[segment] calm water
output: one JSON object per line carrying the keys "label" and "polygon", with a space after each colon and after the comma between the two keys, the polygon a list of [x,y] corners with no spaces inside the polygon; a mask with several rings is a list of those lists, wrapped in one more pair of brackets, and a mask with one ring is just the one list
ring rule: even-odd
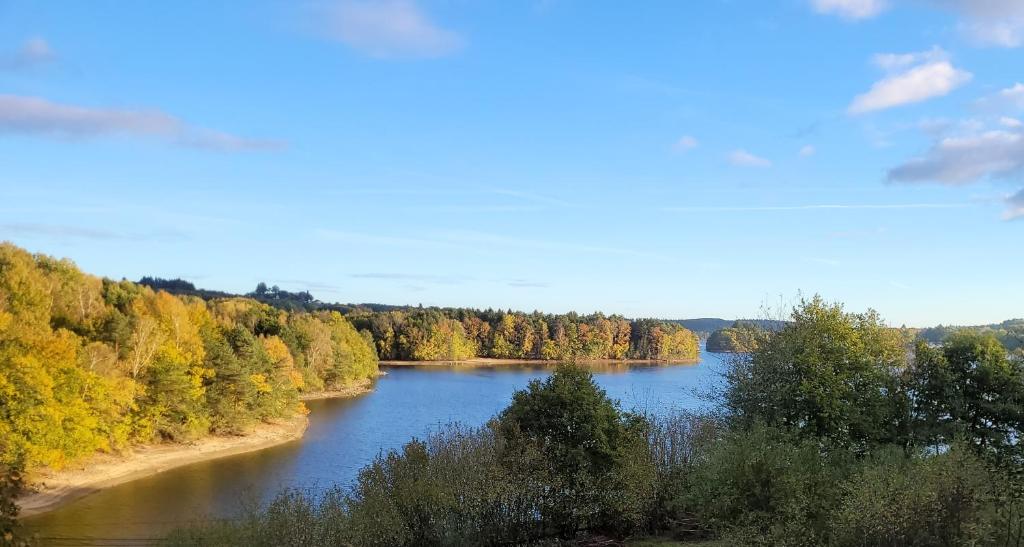
{"label": "calm water", "polygon": [[[350,484],[359,470],[382,450],[397,448],[415,436],[421,436],[451,422],[480,426],[509,403],[513,391],[524,388],[531,379],[547,376],[551,368],[536,366],[482,367],[387,367],[372,393],[353,399],[310,401],[310,428],[301,440],[256,452],[189,465],[92,494],[58,510],[25,521],[51,544],[97,544],[108,538],[152,538],[188,521],[233,517],[244,503],[266,499],[284,487],[319,489],[336,483]],[[702,405],[694,393],[711,388],[724,356],[705,352],[698,365],[630,366],[621,365],[593,367],[597,382],[626,409],[639,409],[658,414]]]}

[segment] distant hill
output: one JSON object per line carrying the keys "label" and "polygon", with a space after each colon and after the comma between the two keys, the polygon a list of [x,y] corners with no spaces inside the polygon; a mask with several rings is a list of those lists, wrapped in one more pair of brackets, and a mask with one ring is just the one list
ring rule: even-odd
{"label": "distant hill", "polygon": [[676,323],[696,333],[707,335],[714,331],[729,327],[734,323],[734,320],[728,320],[720,318],[696,318],[692,319],[672,320],[671,322]]}
{"label": "distant hill", "polygon": [[743,324],[752,325],[770,331],[778,331],[786,325],[785,321],[761,319],[742,319],[730,320],[718,318],[698,318],[694,319],[671,320],[670,322],[676,323],[694,332],[706,337],[717,331],[733,327],[738,324]]}

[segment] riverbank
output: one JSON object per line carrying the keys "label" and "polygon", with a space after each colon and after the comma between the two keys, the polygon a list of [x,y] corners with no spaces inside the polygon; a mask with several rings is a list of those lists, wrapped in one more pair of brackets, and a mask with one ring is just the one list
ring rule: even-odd
{"label": "riverbank", "polygon": [[[39,471],[31,479],[29,491],[17,500],[21,517],[29,517],[50,511],[98,491],[186,465],[260,450],[301,439],[308,425],[308,419],[304,413],[291,418],[256,425],[244,435],[224,436],[209,436],[187,444],[166,444],[135,447],[121,454],[98,454],[83,462],[58,471],[46,470]],[[372,392],[372,381],[368,379],[340,389],[301,395],[303,401],[335,398],[349,398]]]}
{"label": "riverbank", "polygon": [[372,379],[363,379],[341,389],[329,390],[300,395],[300,400],[307,401],[337,398],[348,398],[366,394],[372,391],[373,383]]}
{"label": "riverbank", "polygon": [[189,464],[258,450],[300,439],[309,423],[306,415],[297,415],[290,419],[257,425],[244,435],[232,436],[211,436],[186,444],[167,444],[136,447],[123,454],[99,454],[77,465],[57,471],[43,470],[34,477],[29,492],[19,498],[17,502],[21,509],[20,516],[27,517],[47,512],[97,491]]}
{"label": "riverbank", "polygon": [[[378,363],[382,366],[454,366],[483,367],[529,365],[546,365],[553,366],[566,361],[560,360],[526,359],[475,358],[464,360],[411,361],[383,360]],[[603,366],[612,365],[691,365],[699,363],[700,358],[681,360],[650,360],[628,359],[621,360],[609,359],[587,359],[575,361],[581,365],[599,365]]]}

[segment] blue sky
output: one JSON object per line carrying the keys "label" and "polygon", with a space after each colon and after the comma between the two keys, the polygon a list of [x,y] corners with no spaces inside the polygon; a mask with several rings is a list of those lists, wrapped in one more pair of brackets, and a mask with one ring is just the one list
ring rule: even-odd
{"label": "blue sky", "polygon": [[249,291],[261,280],[331,301],[616,312],[635,317],[757,316],[762,305],[816,292],[858,311],[873,306],[892,324],[983,323],[1024,315],[1024,123],[1024,4],[1016,0],[814,0],[742,1],[414,0],[287,2],[0,2],[0,237],[37,252],[70,257],[87,271],[112,277],[179,276],[214,290]]}

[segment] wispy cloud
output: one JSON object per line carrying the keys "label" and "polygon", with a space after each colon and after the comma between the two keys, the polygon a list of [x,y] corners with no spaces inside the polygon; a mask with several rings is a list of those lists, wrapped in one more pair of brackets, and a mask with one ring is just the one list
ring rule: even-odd
{"label": "wispy cloud", "polygon": [[578,207],[579,204],[558,198],[529,192],[500,188],[491,188],[486,190],[493,194],[511,197],[530,202],[544,205],[548,205],[562,207]]}
{"label": "wispy cloud", "polygon": [[519,279],[515,279],[507,282],[506,284],[511,287],[516,288],[546,288],[551,287],[549,283]]}
{"label": "wispy cloud", "polygon": [[1002,126],[1013,129],[1019,129],[1024,127],[1024,122],[1016,118],[1005,116],[999,118],[999,122]]}
{"label": "wispy cloud", "polygon": [[425,248],[446,249],[464,252],[471,252],[499,250],[514,250],[540,252],[643,257],[650,258],[666,258],[661,255],[638,249],[580,244],[569,242],[512,237],[478,231],[443,231],[424,236],[413,237],[397,236],[385,236],[327,229],[318,229],[315,234],[322,239],[347,243],[379,246],[383,245],[419,249]]}
{"label": "wispy cloud", "polygon": [[874,63],[888,73],[886,77],[876,82],[869,91],[854,98],[847,110],[849,114],[857,115],[920,102],[933,98],[944,96],[970,81],[974,76],[970,73],[956,68],[951,64],[945,51],[936,47],[929,51],[904,54],[879,54],[874,57]]}
{"label": "wispy cloud", "polygon": [[841,261],[834,259],[811,257],[804,257],[804,262],[823,265],[831,267],[837,267],[841,265]]}
{"label": "wispy cloud", "polygon": [[157,231],[142,233],[125,233],[80,226],[38,223],[27,223],[18,222],[12,223],[0,224],[0,240],[6,235],[29,237],[40,237],[49,239],[64,240],[128,241],[167,240],[185,239],[185,235],[180,232],[169,230]]}
{"label": "wispy cloud", "polygon": [[805,158],[813,156],[817,153],[817,149],[812,145],[805,145],[799,150],[798,155]]}
{"label": "wispy cloud", "polygon": [[411,281],[425,283],[448,285],[455,285],[463,283],[471,278],[459,275],[449,275],[403,273],[387,272],[370,272],[368,273],[358,273],[350,274],[349,277],[357,279],[383,280],[390,281]]}
{"label": "wispy cloud", "polygon": [[991,95],[979,99],[975,104],[979,110],[985,111],[990,113],[1017,112],[1024,111],[1024,83],[1018,83],[1008,88],[1003,89]]}
{"label": "wispy cloud", "polygon": [[[956,13],[960,18],[958,26],[960,32],[976,45],[1014,48],[1024,44],[1024,3],[1019,0],[926,0],[927,4]],[[886,0],[810,0],[811,7],[819,13],[835,15],[851,20],[860,20],[872,18],[884,12],[893,2]]]}
{"label": "wispy cloud", "polygon": [[870,18],[876,16],[882,12],[888,7],[888,3],[884,0],[811,0],[812,7],[819,13],[835,15],[852,20],[858,20]]}
{"label": "wispy cloud", "polygon": [[1011,196],[1006,199],[1008,208],[1004,215],[1005,220],[1009,220],[1020,219],[1024,218],[1024,188],[1022,190]]}
{"label": "wispy cloud", "polygon": [[727,159],[733,165],[737,166],[763,168],[767,168],[772,166],[772,162],[766,158],[760,157],[742,149],[738,149],[730,153]]}
{"label": "wispy cloud", "polygon": [[189,125],[179,119],[162,112],[153,110],[148,111],[95,108],[56,103],[41,98],[11,95],[0,95],[0,133],[35,135],[68,139],[81,139],[108,136],[126,136],[156,138],[178,145],[211,150],[228,151],[267,150],[282,148],[283,142],[250,139],[222,132]]}
{"label": "wispy cloud", "polygon": [[382,58],[437,57],[451,53],[462,47],[463,39],[456,33],[442,28],[433,22],[418,6],[413,0],[338,0],[329,7],[327,15],[328,31],[330,36],[373,57]]}
{"label": "wispy cloud", "polygon": [[422,289],[422,285],[462,285],[468,282],[477,281],[500,284],[515,288],[547,288],[551,284],[544,282],[519,278],[507,280],[497,279],[480,279],[464,275],[446,274],[436,274],[401,272],[368,272],[351,274],[347,276],[354,279],[387,281],[392,282],[407,282],[407,286],[416,286]]}
{"label": "wispy cloud", "polygon": [[959,203],[912,203],[908,204],[822,204],[767,206],[691,206],[669,207],[661,209],[666,212],[776,212],[799,211],[838,210],[890,210],[913,209],[951,209],[971,207],[971,204]]}
{"label": "wispy cloud", "polygon": [[960,30],[975,43],[982,46],[1017,47],[1024,43],[1024,4],[1019,0],[931,0],[932,4],[954,11],[961,16]]}
{"label": "wispy cloud", "polygon": [[567,252],[583,254],[613,255],[661,258],[660,255],[637,249],[581,244],[551,240],[543,240],[505,236],[501,235],[474,231],[450,231],[439,234],[444,240],[460,244],[467,244],[488,247],[502,247],[512,249],[518,249],[555,252],[563,253]]}
{"label": "wispy cloud", "polygon": [[36,36],[25,41],[18,50],[7,54],[0,54],[0,70],[18,70],[30,68],[51,62],[56,59],[56,55],[47,41]]}
{"label": "wispy cloud", "polygon": [[673,151],[678,152],[685,152],[695,148],[699,145],[699,141],[695,137],[688,135],[684,135],[675,142],[672,147]]}
{"label": "wispy cloud", "polygon": [[318,229],[313,233],[322,240],[354,244],[373,245],[380,245],[396,247],[430,248],[443,247],[454,247],[451,243],[415,237],[388,236],[330,229]]}
{"label": "wispy cloud", "polygon": [[269,282],[300,288],[297,290],[303,290],[324,292],[333,293],[343,293],[345,288],[335,284],[315,281],[296,279],[274,279]]}

